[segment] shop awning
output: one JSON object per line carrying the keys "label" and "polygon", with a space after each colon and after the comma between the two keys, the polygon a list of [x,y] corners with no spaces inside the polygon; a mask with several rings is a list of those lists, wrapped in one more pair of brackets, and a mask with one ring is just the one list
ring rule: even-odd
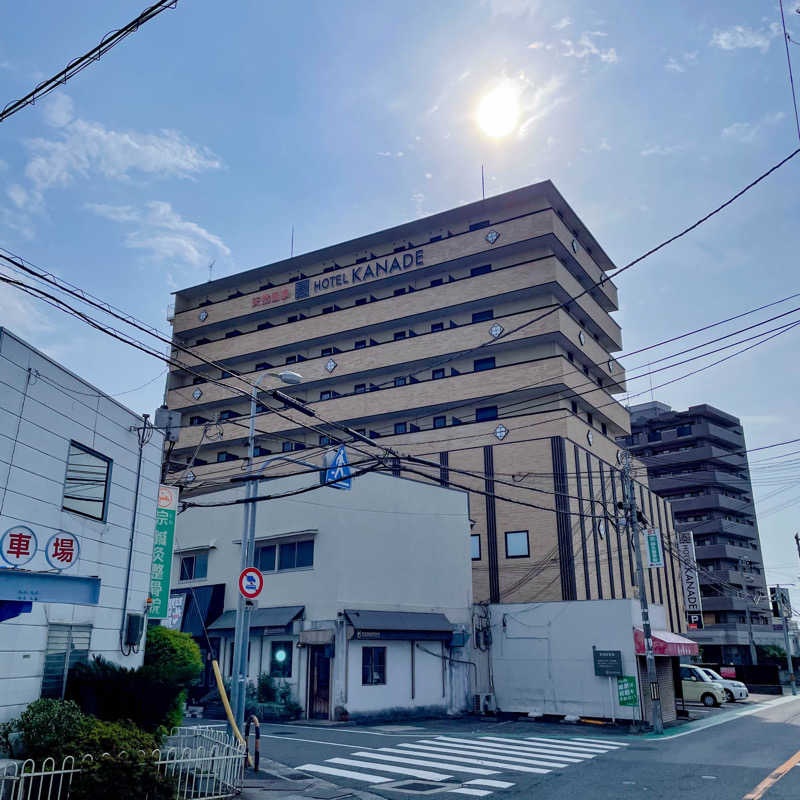
{"label": "shop awning", "polygon": [[380,611],[346,609],[344,613],[353,630],[353,636],[357,639],[439,640],[448,642],[452,638],[454,627],[444,614],[428,612]]}
{"label": "shop awning", "polygon": [[182,594],[186,595],[183,616],[178,629],[195,637],[204,637],[204,626],[210,631],[209,621],[213,621],[221,614],[224,602],[225,584],[215,584],[190,588],[182,587],[171,591],[171,596]]}
{"label": "shop awning", "polygon": [[[657,630],[652,632],[654,655],[659,656],[677,656],[696,655],[700,652],[697,643],[689,639],[669,631]],[[644,635],[642,628],[634,628],[634,634],[635,650],[638,655],[645,655]]]}
{"label": "shop awning", "polygon": [[[305,606],[291,606],[285,607],[258,608],[251,612],[250,629],[262,629],[267,633],[287,633],[292,622],[303,614]],[[210,631],[234,630],[236,611],[225,611],[209,628]]]}

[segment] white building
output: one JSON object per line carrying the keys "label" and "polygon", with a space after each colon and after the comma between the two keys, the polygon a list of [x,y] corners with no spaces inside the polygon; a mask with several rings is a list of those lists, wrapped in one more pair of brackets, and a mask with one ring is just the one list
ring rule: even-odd
{"label": "white building", "polygon": [[0,640],[0,721],[14,717],[39,696],[61,697],[69,667],[96,655],[131,668],[142,664],[143,648],[124,644],[127,638],[143,644],[143,626],[149,587],[156,500],[158,491],[163,436],[150,430],[150,440],[143,446],[135,530],[133,513],[140,449],[137,428],[142,428],[143,419],[0,327]]}
{"label": "white building", "polygon": [[[345,708],[351,717],[400,708],[440,712],[465,707],[468,695],[468,666],[452,659],[463,658],[457,648],[470,628],[472,592],[467,493],[416,481],[372,473],[354,478],[350,491],[324,486],[309,493],[257,503],[255,564],[264,574],[264,587],[251,612],[249,679],[255,681],[263,671],[290,684],[293,696],[309,717],[334,718]],[[194,634],[202,648],[208,649],[203,624],[226,677],[232,672],[234,614],[237,602],[243,505],[189,509],[177,517],[172,578],[173,596],[186,595],[181,628]],[[319,482],[316,472],[260,481],[257,495],[284,493]],[[244,496],[242,487],[196,496],[198,503],[220,502]]]}

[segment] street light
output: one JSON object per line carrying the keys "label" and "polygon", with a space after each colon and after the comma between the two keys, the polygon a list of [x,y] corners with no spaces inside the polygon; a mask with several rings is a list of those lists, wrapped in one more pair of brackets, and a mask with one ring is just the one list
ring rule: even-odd
{"label": "street light", "polygon": [[[243,722],[244,717],[248,666],[250,619],[248,611],[250,607],[244,597],[238,593],[234,635],[234,646],[233,669],[231,688],[231,701],[235,722],[240,726]],[[240,478],[247,481],[245,491],[245,500],[255,497],[257,490],[257,480],[253,480],[252,472],[254,455],[255,421],[257,406],[257,397],[261,381],[266,377],[275,377],[289,385],[298,385],[303,379],[301,375],[292,371],[283,371],[279,373],[266,372],[259,376],[252,386],[248,446],[247,475]],[[256,510],[255,503],[245,501],[241,551],[241,572],[253,565],[254,557],[255,527]]]}

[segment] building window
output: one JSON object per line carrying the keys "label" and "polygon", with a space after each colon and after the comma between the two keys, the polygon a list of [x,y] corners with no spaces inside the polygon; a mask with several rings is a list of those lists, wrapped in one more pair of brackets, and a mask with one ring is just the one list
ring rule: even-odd
{"label": "building window", "polygon": [[232,410],[223,410],[219,415],[219,420],[222,421],[234,418],[238,416],[236,412]]}
{"label": "building window", "polygon": [[329,307],[323,307],[322,312],[324,314],[332,313],[336,307],[332,306],[327,306]]}
{"label": "building window", "polygon": [[676,435],[680,437],[687,436],[691,434],[691,425],[681,425],[683,426],[678,426],[676,431]]}
{"label": "building window", "polygon": [[567,357],[570,362],[574,362],[574,355],[572,351],[567,351]]}
{"label": "building window", "polygon": [[363,298],[357,298],[355,301],[355,306],[358,306],[363,305],[367,303],[367,298],[365,297],[361,297]]}
{"label": "building window", "polygon": [[296,354],[291,356],[287,356],[285,359],[285,363],[288,364],[296,363],[297,362],[297,358]]}
{"label": "building window", "polygon": [[471,268],[470,273],[472,277],[481,275],[486,274],[492,271],[492,267],[491,264]]}
{"label": "building window", "polygon": [[490,220],[484,220],[479,222],[473,223],[469,225],[469,231],[473,231],[476,230],[481,229],[490,225]]}
{"label": "building window", "polygon": [[493,309],[472,313],[472,322],[477,323],[493,319]]}
{"label": "building window", "polygon": [[434,287],[443,285],[443,278],[437,278],[430,281],[430,287]]}
{"label": "building window", "polygon": [[406,332],[404,331],[399,331],[394,333],[394,341],[402,340],[406,338]]}
{"label": "building window", "polygon": [[269,455],[273,452],[269,449],[259,445],[254,447],[254,456],[259,457]]}
{"label": "building window", "polygon": [[313,566],[313,559],[314,543],[312,539],[302,541],[283,543],[279,545],[278,560],[278,569],[281,570],[308,568]]}
{"label": "building window", "polygon": [[333,444],[333,440],[329,436],[325,435],[320,435],[319,440],[319,446],[329,446]]}
{"label": "building window", "polygon": [[498,413],[497,406],[492,406],[488,407],[484,407],[476,409],[476,422],[493,420],[497,419]]}
{"label": "building window", "polygon": [[357,393],[364,393],[366,390],[366,384],[358,384],[354,386],[354,392]]}
{"label": "building window", "polygon": [[106,515],[112,460],[71,440],[68,451],[67,465],[62,504],[63,509],[97,520],[105,520]]}
{"label": "building window", "polygon": [[660,441],[662,437],[660,431],[648,431],[647,436],[647,442],[653,442]]}
{"label": "building window", "polygon": [[432,323],[431,326],[431,332],[439,332],[444,330],[444,323],[440,322],[436,323]]}
{"label": "building window", "polygon": [[293,449],[293,443],[289,441],[286,441],[282,443],[282,452],[291,452]]}
{"label": "building window", "polygon": [[357,340],[354,345],[355,349],[361,349],[366,347],[367,345],[366,340]]}
{"label": "building window", "polygon": [[446,427],[446,416],[442,415],[443,416],[435,416],[433,419],[433,428],[441,428]]}
{"label": "building window", "polygon": [[255,371],[261,371],[269,369],[272,369],[272,365],[267,362],[260,362],[255,365]]}
{"label": "building window", "polygon": [[433,369],[431,376],[433,380],[442,379],[445,377],[445,369],[443,368]]}
{"label": "building window", "polygon": [[394,380],[394,386],[397,387],[402,386],[406,384],[406,379],[403,375],[399,377],[395,377]]}
{"label": "building window", "polygon": [[593,424],[593,417],[592,413],[588,412],[587,412],[586,416],[588,425],[592,426]]}
{"label": "building window", "polygon": [[205,424],[208,420],[201,416],[191,416],[189,419],[189,425],[193,426]]}
{"label": "building window", "polygon": [[530,553],[529,548],[528,530],[522,531],[511,531],[505,532],[505,545],[507,558],[520,558],[529,557]]}
{"label": "building window", "polygon": [[606,423],[601,423],[601,431],[604,436],[607,436],[607,427]]}
{"label": "building window", "polygon": [[571,410],[573,414],[577,414],[578,412],[578,406],[576,401],[571,401]]}
{"label": "building window", "polygon": [[292,663],[293,641],[271,641],[270,669],[270,676],[273,678],[290,678],[292,673]]}
{"label": "building window", "polygon": [[330,390],[326,390],[321,392],[320,393],[320,400],[322,401],[331,399],[332,394]]}
{"label": "building window", "polygon": [[396,296],[404,295],[406,293],[406,289],[404,288],[399,288],[394,290],[393,295]]}
{"label": "building window", "polygon": [[471,553],[471,558],[474,562],[481,559],[481,552],[480,535],[476,534],[472,534],[470,537]]}
{"label": "building window", "polygon": [[321,356],[328,356],[333,355],[333,348],[331,347],[326,347],[328,348],[323,348],[321,351]]}
{"label": "building window", "polygon": [[217,463],[221,463],[233,461],[239,459],[236,455],[232,453],[224,451],[217,452]]}
{"label": "building window", "polygon": [[276,562],[276,545],[267,545],[261,547],[256,550],[255,559],[254,563],[261,572],[270,572],[275,570]]}
{"label": "building window", "polygon": [[41,689],[41,697],[59,699],[63,698],[69,670],[78,663],[88,664],[92,626],[80,625],[49,624]]}
{"label": "building window", "polygon": [[476,372],[495,368],[495,357],[487,357],[483,358],[474,360],[473,368]]}
{"label": "building window", "polygon": [[382,647],[362,647],[362,685],[382,685],[386,684],[386,646]]}
{"label": "building window", "polygon": [[180,570],[180,580],[197,580],[207,578],[208,560],[208,551],[187,555],[181,557]]}
{"label": "building window", "polygon": [[407,423],[403,422],[394,424],[394,434],[402,434],[407,432]]}

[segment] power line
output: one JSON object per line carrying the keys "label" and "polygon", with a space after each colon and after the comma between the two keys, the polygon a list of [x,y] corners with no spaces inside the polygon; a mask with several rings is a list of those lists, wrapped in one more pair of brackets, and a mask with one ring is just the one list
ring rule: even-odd
{"label": "power line", "polygon": [[8,103],[0,113],[0,123],[23,108],[34,103],[87,67],[132,33],[136,32],[140,26],[152,19],[166,9],[176,7],[178,0],[162,0],[146,9],[134,19],[121,28],[110,32],[104,36],[98,45],[83,55],[73,60],[62,70],[46,80],[40,83],[30,92],[18,100]]}
{"label": "power line", "polygon": [[784,14],[783,4],[783,0],[779,0],[780,13],[787,59],[790,88],[791,90],[798,139],[800,139],[800,117],[798,114],[798,109],[793,77],[793,73],[789,45],[790,38],[787,32]]}

